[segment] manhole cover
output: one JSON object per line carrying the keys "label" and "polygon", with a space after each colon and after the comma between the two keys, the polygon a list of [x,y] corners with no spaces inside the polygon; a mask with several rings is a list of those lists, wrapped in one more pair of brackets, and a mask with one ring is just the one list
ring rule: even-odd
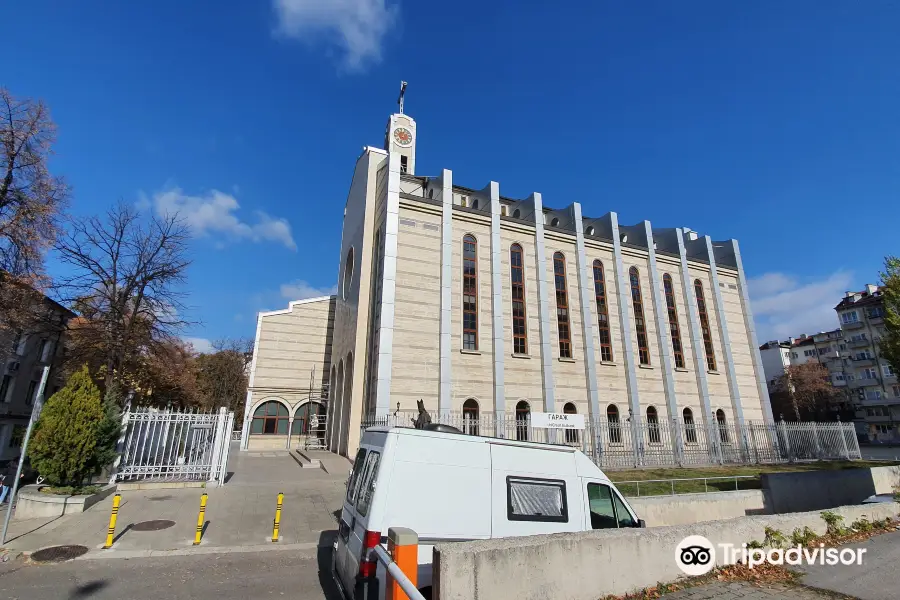
{"label": "manhole cover", "polygon": [[31,554],[31,560],[38,562],[57,562],[70,560],[85,554],[88,552],[88,547],[77,545],[65,545],[46,548],[38,551]]}
{"label": "manhole cover", "polygon": [[169,528],[175,525],[175,522],[170,520],[151,520],[134,524],[131,528],[134,531],[156,531]]}
{"label": "manhole cover", "polygon": [[169,495],[165,495],[163,496],[149,497],[148,500],[151,501],[162,501],[169,500],[173,497]]}

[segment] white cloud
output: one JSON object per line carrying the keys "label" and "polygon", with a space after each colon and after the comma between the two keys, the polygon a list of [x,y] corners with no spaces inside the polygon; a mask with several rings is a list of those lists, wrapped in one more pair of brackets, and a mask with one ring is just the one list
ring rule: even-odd
{"label": "white cloud", "polygon": [[214,350],[212,343],[208,338],[185,337],[183,341],[192,345],[194,350],[199,353],[212,353]]}
{"label": "white cloud", "polygon": [[296,280],[296,281],[280,285],[280,293],[282,297],[288,300],[300,300],[325,296],[336,294],[337,286],[334,285],[328,288],[319,288],[311,285],[307,282],[303,280]]}
{"label": "white cloud", "polygon": [[[197,236],[217,235],[239,240],[250,240],[255,242],[268,241],[280,243],[292,250],[297,249],[289,224],[285,219],[272,217],[262,211],[254,211],[255,223],[244,222],[236,213],[241,206],[233,195],[217,190],[212,190],[201,195],[194,196],[184,193],[181,188],[172,187],[153,194],[152,200],[142,196],[138,203],[139,207],[152,207],[160,216],[177,213],[183,218]],[[222,242],[220,238],[216,243],[217,247],[222,247]]]}
{"label": "white cloud", "polygon": [[797,277],[785,273],[773,272],[748,280],[748,286],[760,344],[774,339],[783,340],[805,334],[811,335],[822,331],[829,331],[839,327],[834,307],[851,286],[852,274],[846,271],[837,271],[824,279],[801,282]]}
{"label": "white cloud", "polygon": [[343,60],[345,67],[351,70],[358,70],[368,61],[379,62],[381,58],[382,44],[386,34],[396,21],[397,5],[388,4],[387,0],[272,0],[278,21],[276,31],[280,35],[310,42],[323,39],[340,47],[344,54]]}

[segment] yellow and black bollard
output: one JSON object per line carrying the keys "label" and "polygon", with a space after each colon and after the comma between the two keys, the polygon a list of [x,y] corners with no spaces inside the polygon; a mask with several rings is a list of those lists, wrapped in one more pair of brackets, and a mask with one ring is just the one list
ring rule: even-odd
{"label": "yellow and black bollard", "polygon": [[200,544],[205,522],[205,513],[208,495],[205,492],[201,497],[198,519],[193,545],[195,546]]}
{"label": "yellow and black bollard", "polygon": [[115,494],[113,500],[113,504],[107,533],[106,542],[102,549],[107,549],[111,548],[113,544],[118,513],[121,500],[120,494]]}
{"label": "yellow and black bollard", "polygon": [[277,503],[275,517],[273,525],[273,534],[271,540],[273,543],[278,541],[281,515],[283,504],[283,500],[284,494],[279,492],[277,499]]}

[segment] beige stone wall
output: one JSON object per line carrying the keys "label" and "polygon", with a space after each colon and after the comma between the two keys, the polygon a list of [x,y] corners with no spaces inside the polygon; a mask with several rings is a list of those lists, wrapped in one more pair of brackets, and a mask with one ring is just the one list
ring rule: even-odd
{"label": "beige stone wall", "polygon": [[[451,308],[451,363],[452,383],[451,390],[451,410],[461,411],[465,401],[471,397],[477,401],[481,412],[488,413],[494,410],[493,387],[493,365],[494,353],[492,339],[493,332],[492,323],[493,318],[491,272],[491,229],[489,216],[454,210],[453,221]],[[478,326],[477,347],[475,352],[464,350],[462,341],[463,239],[467,235],[472,235],[477,241]],[[435,314],[439,315],[441,306],[438,302]],[[437,398],[435,394],[434,403],[437,408]]]}
{"label": "beige stone wall", "polygon": [[595,362],[597,371],[600,418],[605,419],[608,407],[612,404],[616,406],[620,415],[627,415],[629,404],[627,392],[623,339],[619,319],[619,300],[616,290],[615,264],[612,246],[591,240],[586,240],[586,257],[590,270],[590,292],[594,293],[594,278],[593,265],[595,260],[600,260],[603,266],[613,359],[611,362],[602,362],[598,324],[596,293],[590,298],[591,316],[593,327],[593,340],[595,351]]}
{"label": "beige stone wall", "polygon": [[[555,387],[555,412],[562,412],[566,403],[574,403],[579,414],[589,415],[589,410],[586,383],[583,329],[576,245],[574,236],[564,236],[554,232],[545,232],[545,251],[548,288],[548,301],[550,319],[552,364]],[[571,358],[561,357],[559,343],[559,331],[557,315],[558,306],[555,283],[554,258],[557,253],[561,254],[565,261],[565,271],[570,324]],[[532,410],[543,410],[541,403]]]}
{"label": "beige stone wall", "polygon": [[[267,400],[279,400],[289,408],[291,414],[312,395],[321,396],[327,381],[331,359],[330,351],[333,332],[335,298],[331,297],[325,299],[292,303],[288,310],[262,314],[260,318],[258,345],[251,392],[251,417],[256,406]],[[312,391],[310,387],[310,374],[314,374]]]}
{"label": "beige stone wall", "polygon": [[752,350],[747,329],[742,298],[738,287],[739,283],[736,272],[719,267],[718,271],[719,281],[725,286],[721,288],[736,374],[745,421],[751,421],[762,422],[764,415],[753,361]]}
{"label": "beige stone wall", "polygon": [[[539,313],[537,279],[535,235],[533,227],[528,227],[502,222],[501,227],[501,257],[503,290],[504,358],[504,377],[506,404],[506,411],[511,414],[520,400],[527,401],[534,411],[542,410],[543,402]],[[522,357],[513,357],[512,318],[512,299],[510,267],[510,247],[516,242],[522,247],[526,309],[527,341],[527,354]]]}
{"label": "beige stone wall", "polygon": [[438,207],[423,206],[417,211],[401,200],[397,255],[396,306],[394,319],[393,356],[391,379],[391,409],[395,409],[398,401],[402,410],[414,410],[418,399],[423,399],[429,411],[435,414],[437,410],[439,383],[440,274],[441,218]]}

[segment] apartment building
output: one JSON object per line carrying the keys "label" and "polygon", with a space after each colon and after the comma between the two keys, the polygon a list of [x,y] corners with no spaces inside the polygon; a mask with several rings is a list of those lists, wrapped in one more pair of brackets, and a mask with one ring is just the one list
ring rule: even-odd
{"label": "apartment building", "polygon": [[847,292],[844,298],[835,306],[846,348],[846,356],[843,355],[844,383],[855,403],[858,432],[872,442],[900,442],[900,382],[889,364],[881,357],[878,345],[885,332],[884,319],[884,304],[881,290],[875,285],[867,284],[864,290],[857,292]]}
{"label": "apartment building", "polygon": [[63,359],[66,324],[75,314],[48,298],[43,298],[45,318],[30,331],[0,330],[0,401],[0,462],[18,458],[44,367],[51,366],[45,397],[48,397],[62,385],[60,367]]}

